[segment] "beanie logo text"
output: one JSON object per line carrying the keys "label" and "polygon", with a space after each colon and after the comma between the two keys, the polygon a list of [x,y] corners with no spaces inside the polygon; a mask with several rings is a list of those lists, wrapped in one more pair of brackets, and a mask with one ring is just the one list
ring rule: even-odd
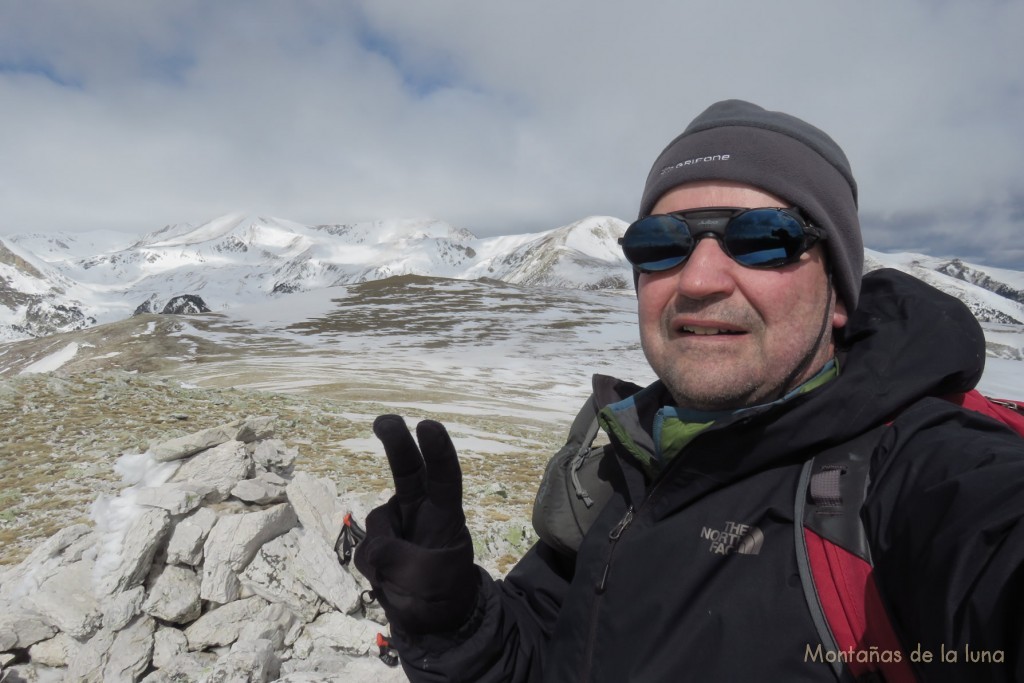
{"label": "beanie logo text", "polygon": [[729,161],[731,154],[718,154],[710,156],[699,157],[683,161],[670,166],[666,167],[660,171],[659,175],[663,175],[675,169],[696,164],[717,161]]}

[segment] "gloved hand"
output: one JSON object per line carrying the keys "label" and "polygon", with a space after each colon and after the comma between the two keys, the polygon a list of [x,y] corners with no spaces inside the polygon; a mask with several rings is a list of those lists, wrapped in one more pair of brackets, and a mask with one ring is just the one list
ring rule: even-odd
{"label": "gloved hand", "polygon": [[398,631],[413,635],[455,631],[468,620],[476,603],[479,586],[479,574],[473,563],[473,549],[462,506],[462,478],[456,451],[444,426],[436,421],[422,421],[416,427],[418,447],[403,419],[396,415],[383,415],[374,420],[373,431],[382,442],[395,481],[395,494],[386,504],[371,511],[366,519],[366,537],[356,548],[354,559],[356,567],[369,581],[392,626]]}

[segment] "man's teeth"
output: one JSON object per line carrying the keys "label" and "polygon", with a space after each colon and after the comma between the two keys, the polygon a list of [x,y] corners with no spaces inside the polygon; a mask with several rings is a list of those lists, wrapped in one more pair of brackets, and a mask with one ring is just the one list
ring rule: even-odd
{"label": "man's teeth", "polygon": [[737,332],[730,330],[726,330],[717,328],[701,327],[683,326],[681,331],[701,336],[724,334],[737,334]]}

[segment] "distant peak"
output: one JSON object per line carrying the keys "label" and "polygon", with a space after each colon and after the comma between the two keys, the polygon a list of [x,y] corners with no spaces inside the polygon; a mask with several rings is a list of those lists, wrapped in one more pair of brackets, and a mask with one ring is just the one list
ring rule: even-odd
{"label": "distant peak", "polygon": [[162,247],[184,246],[217,240],[237,231],[253,227],[271,226],[286,231],[294,232],[296,224],[284,220],[241,212],[231,212],[196,226],[189,224],[180,224],[166,227],[145,237],[137,246]]}

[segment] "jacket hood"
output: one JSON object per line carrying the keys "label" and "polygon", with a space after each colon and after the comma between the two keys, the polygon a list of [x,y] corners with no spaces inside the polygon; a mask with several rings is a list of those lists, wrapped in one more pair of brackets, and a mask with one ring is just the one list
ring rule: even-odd
{"label": "jacket hood", "polygon": [[888,412],[899,411],[920,398],[968,391],[974,388],[981,377],[985,362],[985,340],[981,326],[964,303],[907,274],[891,269],[883,269],[868,274],[863,279],[861,304],[851,317],[839,340],[842,372],[840,386],[880,405]]}

